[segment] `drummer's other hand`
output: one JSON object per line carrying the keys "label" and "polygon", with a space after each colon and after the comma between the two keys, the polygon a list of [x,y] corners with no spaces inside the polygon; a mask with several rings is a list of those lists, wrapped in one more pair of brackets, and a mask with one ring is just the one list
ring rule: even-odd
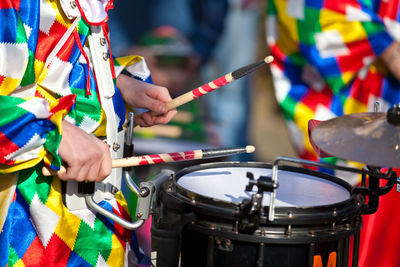
{"label": "drummer's other hand", "polygon": [[169,122],[176,113],[176,109],[168,110],[166,103],[172,99],[167,88],[143,82],[122,74],[117,77],[117,86],[120,90],[123,97],[127,104],[137,108],[145,108],[155,112],[159,115],[153,115],[148,112],[143,113],[140,117],[135,117],[135,123],[141,126],[147,127],[159,124],[165,124]]}
{"label": "drummer's other hand", "polygon": [[105,179],[111,173],[112,167],[111,157],[108,145],[104,142],[93,136],[88,134],[84,131],[76,126],[65,121],[62,122],[62,137],[59,148],[59,155],[66,164],[66,173],[60,174],[57,176],[63,180],[75,180],[79,182],[88,181],[92,182],[93,181],[99,182]]}

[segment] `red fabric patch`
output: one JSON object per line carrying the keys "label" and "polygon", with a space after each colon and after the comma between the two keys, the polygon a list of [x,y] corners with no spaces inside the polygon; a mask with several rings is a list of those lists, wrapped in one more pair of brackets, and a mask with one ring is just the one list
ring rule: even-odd
{"label": "red fabric patch", "polygon": [[[379,206],[377,212],[371,215],[363,215],[363,225],[360,236],[359,261],[358,266],[369,267],[374,267],[379,266],[383,267],[400,266],[400,255],[399,251],[400,243],[400,232],[398,228],[400,224],[400,213],[396,211],[400,201],[400,193],[396,191],[396,184],[393,189],[388,194],[381,196]],[[381,186],[387,181],[382,181]]]}
{"label": "red fabric patch", "polygon": [[69,247],[64,243],[64,241],[55,234],[53,234],[48,244],[45,249],[44,254],[45,256],[40,266],[49,266],[48,262],[53,264],[53,266],[66,266],[68,262],[69,256],[71,251]]}
{"label": "red fabric patch", "polygon": [[51,115],[50,116],[50,117],[56,113],[57,112],[64,109],[69,111],[74,104],[76,99],[76,95],[75,94],[71,94],[63,97],[59,99],[59,104],[50,110]]}
{"label": "red fabric patch", "polygon": [[315,112],[318,106],[321,105],[325,106],[328,110],[329,109],[331,102],[333,98],[333,94],[331,90],[326,86],[325,87],[321,92],[316,91],[312,89],[307,91],[306,93],[301,100],[302,103],[311,109]]}
{"label": "red fabric patch", "polygon": [[20,148],[15,144],[5,135],[1,132],[0,133],[0,155],[1,155],[0,159],[0,163],[5,164],[11,164],[15,161],[6,160],[5,157],[13,152],[17,151]]}
{"label": "red fabric patch", "polygon": [[343,0],[339,1],[335,0],[325,0],[324,4],[324,8],[331,10],[336,11],[343,14],[346,14],[346,9],[348,6],[352,6],[358,9],[360,9],[360,4],[357,2],[353,0]]}
{"label": "red fabric patch", "polygon": [[355,41],[357,42],[346,43],[347,48],[350,50],[347,56],[338,56],[337,61],[341,72],[347,72],[349,71],[354,73],[360,70],[364,65],[363,60],[365,57],[374,56],[374,53],[372,48],[367,40]]}
{"label": "red fabric patch", "polygon": [[350,96],[362,103],[367,104],[368,104],[369,97],[373,95],[377,96],[381,96],[381,92],[383,84],[384,78],[383,76],[378,74],[369,72],[365,80],[356,79],[351,87]]}
{"label": "red fabric patch", "polygon": [[[0,9],[10,9],[14,8],[14,2],[13,4],[11,0],[3,0],[1,1],[0,2]],[[19,7],[19,2],[18,5]],[[18,10],[17,7],[16,9]]]}
{"label": "red fabric patch", "polygon": [[1,75],[0,76],[0,86],[1,86],[5,78],[5,76]]}
{"label": "red fabric patch", "polygon": [[[114,222],[114,233],[120,242],[124,249],[125,251],[126,249],[126,243],[130,241],[132,233],[131,230],[127,229],[123,227],[117,223]],[[118,215],[122,217],[124,219],[128,221],[131,221],[131,219],[129,215],[123,208],[117,200],[117,203],[119,211],[113,208],[113,212]]]}
{"label": "red fabric patch", "polygon": [[25,253],[22,259],[23,262],[25,266],[41,266],[41,264],[46,261],[44,260],[45,256],[44,252],[45,250],[38,236],[37,235]]}
{"label": "red fabric patch", "polygon": [[398,16],[399,12],[400,1],[398,0],[392,0],[390,1],[380,1],[379,6],[379,10],[378,14],[382,17],[388,17],[396,21],[397,21]]}
{"label": "red fabric patch", "polygon": [[[56,21],[54,21],[54,22],[50,29],[49,34],[47,34],[41,31],[40,30],[38,36],[38,40],[35,58],[38,60],[45,62],[47,58],[56,45],[59,41],[65,32],[66,32],[67,28],[63,26],[63,25]],[[72,37],[72,41],[74,36],[70,36],[70,38],[67,43],[69,42]],[[65,55],[61,53],[63,57],[67,56]],[[59,50],[62,51],[63,49]]]}

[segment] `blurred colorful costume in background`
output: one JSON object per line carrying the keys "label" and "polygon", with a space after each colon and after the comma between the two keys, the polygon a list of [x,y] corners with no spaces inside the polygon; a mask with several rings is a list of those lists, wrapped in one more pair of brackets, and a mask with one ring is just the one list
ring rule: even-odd
{"label": "blurred colorful costume in background", "polygon": [[[112,6],[112,1],[89,1],[7,0],[0,2],[0,193],[0,266],[124,266],[137,264],[141,257],[134,232],[128,231],[111,221],[95,214],[87,209],[69,211],[63,203],[63,189],[61,180],[56,177],[45,177],[40,173],[44,162],[55,170],[61,166],[61,159],[57,152],[61,137],[61,121],[64,119],[97,136],[106,136],[109,130],[105,120],[111,120],[111,114],[107,114],[101,105],[111,100],[115,108],[116,120],[115,132],[125,122],[125,108],[121,95],[115,86],[112,98],[106,99],[99,93],[97,85],[102,75],[95,77],[92,71],[94,56],[99,56],[98,60],[105,62],[114,79],[124,69],[137,78],[144,81],[150,80],[149,72],[142,58],[133,56],[112,60],[107,53],[94,54],[86,43],[92,37],[94,27],[99,30],[101,46],[108,48],[107,12]],[[109,202],[103,201],[99,205],[129,220],[128,208],[124,198],[119,191]]]}
{"label": "blurred colorful costume in background", "polygon": [[[271,52],[275,59],[271,66],[276,97],[282,108],[299,157],[311,160],[319,160],[308,139],[308,123],[309,119],[325,120],[345,114],[374,111],[374,104],[378,101],[381,105],[381,111],[387,111],[389,107],[400,102],[400,82],[388,70],[379,55],[395,41],[400,41],[400,25],[399,20],[400,6],[398,1],[360,1],[312,0],[308,1],[272,0],[267,2],[267,42]],[[389,195],[383,196],[377,213],[370,216],[364,216],[364,225],[361,235],[360,257],[359,266],[399,266],[400,260],[398,252],[400,245],[396,222],[400,222],[399,213],[392,209],[398,205],[400,198],[393,190]],[[334,158],[321,159],[332,164],[344,162]],[[348,181],[354,185],[360,181]]]}

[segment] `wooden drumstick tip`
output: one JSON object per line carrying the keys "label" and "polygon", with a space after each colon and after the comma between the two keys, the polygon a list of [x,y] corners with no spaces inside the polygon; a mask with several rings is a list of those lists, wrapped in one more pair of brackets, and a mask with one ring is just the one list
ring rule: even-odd
{"label": "wooden drumstick tip", "polygon": [[274,57],[272,56],[268,56],[266,57],[265,57],[264,61],[266,61],[264,62],[268,64],[271,63],[274,59]]}
{"label": "wooden drumstick tip", "polygon": [[246,153],[253,153],[255,151],[255,147],[251,145],[247,145],[249,146],[246,146]]}

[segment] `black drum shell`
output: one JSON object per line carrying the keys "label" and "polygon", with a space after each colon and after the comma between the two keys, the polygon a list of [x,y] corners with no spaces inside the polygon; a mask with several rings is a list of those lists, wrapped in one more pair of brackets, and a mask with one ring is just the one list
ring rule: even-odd
{"label": "black drum shell", "polygon": [[[203,164],[186,168],[180,171],[166,183],[160,195],[161,205],[159,214],[153,217],[154,227],[170,229],[181,233],[182,241],[182,252],[183,266],[190,266],[198,260],[189,260],[198,254],[186,245],[193,239],[210,249],[210,237],[213,243],[227,240],[237,246],[242,243],[246,248],[246,252],[250,247],[262,245],[268,247],[268,251],[272,251],[274,246],[278,246],[281,252],[283,246],[291,250],[293,246],[305,246],[309,252],[309,247],[326,244],[330,247],[340,247],[342,258],[345,253],[348,257],[348,245],[350,237],[359,233],[361,226],[361,205],[362,199],[357,195],[351,194],[352,187],[346,182],[336,177],[324,173],[302,168],[290,166],[279,166],[279,170],[284,170],[297,173],[302,173],[322,178],[338,184],[350,192],[350,198],[340,202],[329,205],[312,207],[276,207],[274,221],[268,221],[268,207],[264,207],[255,225],[241,209],[239,204],[218,200],[192,192],[180,186],[177,182],[183,175],[206,168],[240,167],[263,168],[271,169],[273,165],[257,162],[221,162],[217,163]],[[216,252],[207,251],[208,259],[212,253],[215,262]],[[254,224],[250,229],[246,228],[246,224]],[[283,254],[288,253],[285,248]],[[339,264],[336,266],[347,266]],[[319,253],[315,248],[314,252]]]}

